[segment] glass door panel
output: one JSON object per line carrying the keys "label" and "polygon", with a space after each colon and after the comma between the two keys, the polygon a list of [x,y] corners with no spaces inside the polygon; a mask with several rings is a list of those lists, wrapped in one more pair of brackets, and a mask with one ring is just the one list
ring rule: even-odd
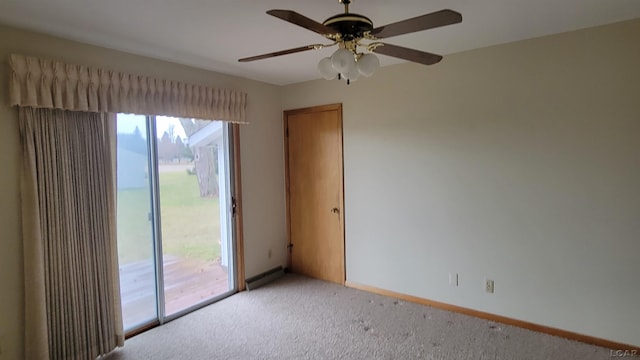
{"label": "glass door panel", "polygon": [[153,236],[151,184],[149,173],[149,155],[147,143],[147,125],[146,116],[118,114],[117,121],[117,229],[119,264],[123,317],[125,330],[130,330],[157,320],[156,269]]}
{"label": "glass door panel", "polygon": [[155,322],[161,323],[235,292],[231,204],[232,200],[229,131],[229,126],[223,122],[161,117],[117,114],[117,229],[124,330],[129,332]]}
{"label": "glass door panel", "polygon": [[232,272],[229,268],[229,260],[231,243],[228,228],[229,206],[228,157],[226,131],[227,125],[221,122],[165,117],[156,117],[158,182],[162,240],[164,291],[164,314],[169,317],[233,290]]}

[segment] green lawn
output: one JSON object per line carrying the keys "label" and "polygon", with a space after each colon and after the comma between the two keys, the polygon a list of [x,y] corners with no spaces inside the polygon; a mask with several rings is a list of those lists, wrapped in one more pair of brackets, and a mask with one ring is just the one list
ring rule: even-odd
{"label": "green lawn", "polygon": [[[218,198],[200,198],[196,176],[191,176],[181,170],[180,172],[161,172],[159,181],[163,253],[186,258],[202,260],[217,260],[220,255],[220,226]],[[118,243],[120,263],[122,264],[150,258],[152,253],[151,236],[151,223],[148,219],[150,196],[147,190],[143,189],[118,190]]]}

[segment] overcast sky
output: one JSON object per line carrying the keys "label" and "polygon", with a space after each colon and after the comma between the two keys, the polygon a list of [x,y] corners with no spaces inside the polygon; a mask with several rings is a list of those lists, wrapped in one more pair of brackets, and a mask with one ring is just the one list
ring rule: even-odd
{"label": "overcast sky", "polygon": [[[117,133],[133,133],[137,125],[144,138],[146,138],[145,115],[125,114],[117,114]],[[187,138],[183,128],[178,118],[158,116],[156,118],[157,137],[161,138],[164,132],[168,130],[170,125],[174,125],[174,131],[175,135],[181,137],[184,142]]]}

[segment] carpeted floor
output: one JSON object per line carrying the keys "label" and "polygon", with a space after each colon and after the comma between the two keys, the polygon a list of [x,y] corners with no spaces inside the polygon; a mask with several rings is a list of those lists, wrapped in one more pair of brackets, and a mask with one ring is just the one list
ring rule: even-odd
{"label": "carpeted floor", "polygon": [[535,332],[377,295],[295,275],[287,275],[282,279],[252,291],[240,293],[160,327],[151,330],[127,340],[124,347],[107,356],[107,360],[172,359],[375,359],[449,359],[453,360],[476,359],[481,360],[554,359],[571,360],[610,359],[610,350]]}

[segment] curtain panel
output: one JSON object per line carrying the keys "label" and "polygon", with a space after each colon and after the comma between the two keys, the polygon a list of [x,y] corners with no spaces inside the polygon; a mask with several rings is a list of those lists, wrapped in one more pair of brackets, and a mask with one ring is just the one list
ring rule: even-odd
{"label": "curtain panel", "polygon": [[23,146],[22,197],[23,239],[25,264],[25,354],[27,359],[93,359],[124,344],[121,309],[115,223],[115,190],[111,144],[115,131],[115,122],[105,114],[19,107],[21,141]]}
{"label": "curtain panel", "polygon": [[174,81],[124,73],[115,71],[13,54],[9,57],[10,71],[10,105],[77,111],[107,113],[128,113],[182,117],[209,120],[220,120],[246,124],[247,93],[228,89],[220,89]]}

